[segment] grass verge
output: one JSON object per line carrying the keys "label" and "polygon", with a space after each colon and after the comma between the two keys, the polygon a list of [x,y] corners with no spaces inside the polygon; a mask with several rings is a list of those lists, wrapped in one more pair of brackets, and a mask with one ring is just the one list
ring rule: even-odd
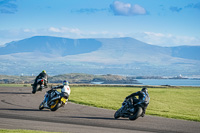
{"label": "grass verge", "polygon": [[0,129],[0,133],[60,133],[58,132],[53,132],[41,131],[33,130],[29,130],[15,129]]}
{"label": "grass verge", "polygon": [[[151,115],[160,116],[170,118],[181,119],[186,120],[199,121],[200,123],[200,87],[166,87],[164,88],[148,88],[150,97],[150,103],[147,109],[147,110],[146,114]],[[71,90],[72,92],[70,96],[69,100],[76,103],[81,104],[103,108],[116,110],[120,108],[123,101],[125,97],[134,92],[141,90],[141,87],[133,87],[107,86],[71,86]]]}
{"label": "grass verge", "polygon": [[31,87],[31,84],[0,84],[0,87]]}

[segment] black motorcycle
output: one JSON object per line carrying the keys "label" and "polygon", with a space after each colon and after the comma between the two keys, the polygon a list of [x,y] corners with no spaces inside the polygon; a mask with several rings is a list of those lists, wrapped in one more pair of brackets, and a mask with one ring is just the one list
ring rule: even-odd
{"label": "black motorcycle", "polygon": [[[44,97],[44,98],[43,102],[39,105],[39,110],[41,110],[45,108],[50,109],[52,111],[56,111],[58,108],[63,107],[64,107],[65,103],[66,105],[68,101],[68,97],[62,96],[61,97],[60,92],[56,91],[58,90],[52,89],[48,91],[47,91]],[[45,102],[47,98],[48,99],[47,103],[45,106]]]}
{"label": "black motorcycle", "polygon": [[38,91],[42,91],[46,86],[47,88],[46,83],[47,83],[46,79],[42,78],[43,79],[37,79],[37,81],[33,84],[31,84],[32,88],[32,93],[35,94],[37,90]]}
{"label": "black motorcycle", "polygon": [[122,107],[115,112],[114,117],[116,119],[120,118],[118,117],[129,118],[131,120],[135,120],[142,115],[142,114],[144,110],[145,103],[137,102],[139,103],[133,104],[132,103],[130,97],[129,99],[125,99],[123,103],[122,102]]}

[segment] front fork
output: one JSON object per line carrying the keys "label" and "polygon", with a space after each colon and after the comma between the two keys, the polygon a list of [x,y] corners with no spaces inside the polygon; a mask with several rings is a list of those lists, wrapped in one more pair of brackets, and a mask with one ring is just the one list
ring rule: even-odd
{"label": "front fork", "polygon": [[47,102],[49,98],[49,96],[47,92],[44,96],[44,98],[43,103]]}

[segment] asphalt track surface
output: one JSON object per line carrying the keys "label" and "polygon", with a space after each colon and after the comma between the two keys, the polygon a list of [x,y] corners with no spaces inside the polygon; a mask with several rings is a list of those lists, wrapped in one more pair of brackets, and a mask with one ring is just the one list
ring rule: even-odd
{"label": "asphalt track surface", "polygon": [[47,109],[40,111],[38,108],[44,97],[46,90],[44,90],[35,94],[31,94],[31,87],[0,87],[0,129],[20,129],[39,130],[57,132],[83,133],[144,133],[157,132],[164,133],[162,132],[181,133],[200,133],[200,122],[196,122],[190,121],[180,120],[164,118],[146,115],[145,117],[141,117],[135,121],[131,121],[126,118],[114,119],[113,116],[115,111],[113,110],[102,109],[71,103],[70,102],[64,107],[58,109],[57,111],[53,112]]}

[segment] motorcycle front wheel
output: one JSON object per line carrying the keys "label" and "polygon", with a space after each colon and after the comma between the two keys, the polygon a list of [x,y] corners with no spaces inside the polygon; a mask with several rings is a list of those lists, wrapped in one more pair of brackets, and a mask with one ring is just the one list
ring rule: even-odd
{"label": "motorcycle front wheel", "polygon": [[51,111],[55,111],[59,108],[60,102],[59,104],[59,99],[58,99],[54,101],[54,104],[50,105],[50,109]]}
{"label": "motorcycle front wheel", "polygon": [[43,101],[39,106],[39,110],[40,110],[44,109]]}
{"label": "motorcycle front wheel", "polygon": [[117,110],[114,115],[114,118],[117,119],[120,117],[120,112],[121,108]]}
{"label": "motorcycle front wheel", "polygon": [[129,118],[131,120],[135,120],[139,117],[141,116],[142,112],[143,111],[141,107],[138,107],[133,115],[130,115]]}

